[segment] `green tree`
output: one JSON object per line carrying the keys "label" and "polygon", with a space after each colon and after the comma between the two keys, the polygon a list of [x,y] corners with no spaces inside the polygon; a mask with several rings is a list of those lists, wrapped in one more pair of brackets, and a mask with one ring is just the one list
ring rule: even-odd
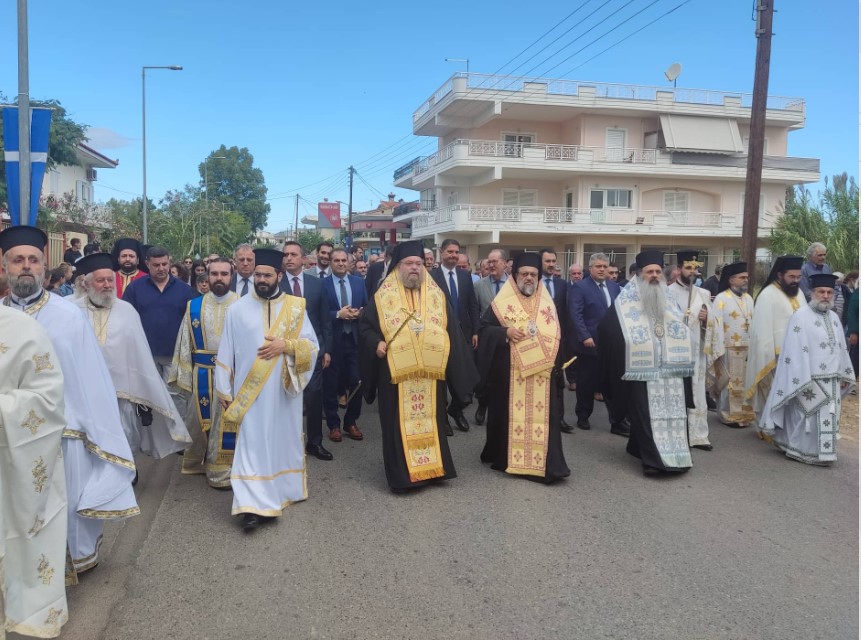
{"label": "green tree", "polygon": [[318,245],[326,239],[321,234],[316,228],[311,228],[307,229],[300,229],[296,235],[296,241],[302,246],[303,250],[307,253],[315,250]]}
{"label": "green tree", "polygon": [[262,170],[253,166],[254,159],[248,148],[228,147],[223,145],[208,156],[208,160],[198,165],[201,178],[200,189],[209,189],[203,194],[204,199],[208,198],[210,202],[224,202],[228,208],[241,214],[247,219],[252,232],[262,229],[266,224],[270,208],[266,201],[267,191]]}
{"label": "green tree", "polygon": [[818,193],[818,203],[814,201],[810,191],[799,186],[787,189],[784,211],[771,232],[771,250],[774,255],[783,255],[787,254],[804,255],[812,242],[822,242],[828,250],[828,262],[832,269],[845,272],[858,269],[859,190],[854,178],[844,173],[825,180],[825,191]]}
{"label": "green tree", "polygon": [[[52,109],[52,114],[47,165],[49,169],[57,165],[69,165],[74,166],[79,164],[76,152],[77,145],[86,140],[87,125],[76,122],[68,117],[66,110],[58,100],[30,100],[31,107],[44,107]],[[7,201],[7,186],[4,162],[0,162],[0,205],[4,205]],[[7,98],[0,92],[0,103],[7,103]],[[0,135],[0,157],[2,157],[3,145],[2,135]],[[0,131],[2,131],[2,111],[0,111]]]}

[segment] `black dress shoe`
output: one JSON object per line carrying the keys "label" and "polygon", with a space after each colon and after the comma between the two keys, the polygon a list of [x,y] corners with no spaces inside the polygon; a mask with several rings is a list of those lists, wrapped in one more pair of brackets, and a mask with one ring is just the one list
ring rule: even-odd
{"label": "black dress shoe", "polygon": [[712,451],[713,449],[713,445],[711,444],[698,444],[696,445],[691,445],[692,448],[695,448],[706,451]]}
{"label": "black dress shoe", "polygon": [[451,437],[455,434],[450,423],[447,418],[446,420],[445,427],[445,432],[446,436]]}
{"label": "black dress shoe", "polygon": [[591,430],[591,425],[588,418],[577,418],[577,427],[583,430]]}
{"label": "black dress shoe", "polygon": [[321,460],[328,461],[333,460],[333,454],[321,445],[308,444],[310,445],[306,445],[306,454],[311,455]]}
{"label": "black dress shoe", "polygon": [[469,424],[466,419],[462,411],[460,411],[455,414],[451,413],[449,415],[454,419],[455,425],[458,429],[464,432],[468,432],[470,428]]}
{"label": "black dress shoe", "polygon": [[653,467],[643,466],[643,472],[645,476],[650,477],[656,477],[662,475],[662,471],[659,469]]}
{"label": "black dress shoe", "polygon": [[139,477],[138,471],[136,469],[135,474],[135,475],[132,481],[132,486],[134,486],[138,483]]}
{"label": "black dress shoe", "polygon": [[612,424],[610,430],[611,434],[613,434],[625,437],[630,437],[630,429],[628,425],[623,422]]}
{"label": "black dress shoe", "polygon": [[476,425],[483,425],[486,417],[487,407],[485,406],[479,405],[476,411],[474,416]]}
{"label": "black dress shoe", "polygon": [[560,421],[560,430],[564,433],[573,433],[574,431],[574,427],[567,423],[564,419]]}
{"label": "black dress shoe", "polygon": [[241,525],[243,530],[247,532],[251,531],[255,529],[259,526],[260,522],[260,517],[255,514],[249,513],[244,513],[242,516],[242,520]]}

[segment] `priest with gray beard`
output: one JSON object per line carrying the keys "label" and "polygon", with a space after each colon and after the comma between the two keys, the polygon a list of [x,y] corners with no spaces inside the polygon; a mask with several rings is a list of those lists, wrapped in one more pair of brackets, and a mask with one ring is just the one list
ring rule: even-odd
{"label": "priest with gray beard", "polygon": [[130,304],[116,297],[115,278],[112,268],[112,256],[107,253],[95,253],[82,258],[76,265],[80,285],[73,303],[82,309],[94,331],[115,387],[123,429],[133,453],[140,451],[156,459],[161,459],[172,453],[183,451],[192,443],[184,422],[171,399],[168,389],[155,367],[138,313]]}
{"label": "priest with gray beard", "polygon": [[815,274],[810,277],[811,301],[792,315],[782,345],[772,386],[768,396],[760,425],[765,436],[773,438],[774,443],[787,457],[807,464],[826,466],[836,461],[836,447],[839,430],[842,397],[855,382],[854,371],[848,352],[841,322],[833,309],[834,288],[837,277],[831,274]]}
{"label": "priest with gray beard", "polygon": [[646,251],[637,255],[636,260],[640,273],[627,284],[608,311],[598,328],[599,343],[602,347],[601,379],[609,401],[627,405],[631,431],[627,446],[628,453],[640,459],[644,474],[650,476],[687,471],[692,465],[688,437],[687,410],[694,407],[691,383],[696,355],[693,351],[689,329],[677,304],[668,301],[667,288],[663,275],[663,253],[655,251]]}

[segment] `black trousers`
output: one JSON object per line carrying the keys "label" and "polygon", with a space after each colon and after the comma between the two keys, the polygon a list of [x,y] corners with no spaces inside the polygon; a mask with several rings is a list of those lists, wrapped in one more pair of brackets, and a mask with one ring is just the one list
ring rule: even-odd
{"label": "black trousers", "polygon": [[[599,384],[601,372],[601,363],[598,355],[588,355],[580,353],[578,357],[577,364],[576,395],[577,401],[575,411],[578,419],[587,419],[592,415],[594,408],[594,394],[602,391]],[[612,403],[605,397],[608,414],[611,425],[622,422],[625,418],[627,413],[623,402]]]}
{"label": "black trousers", "polygon": [[306,422],[306,443],[309,445],[316,445],[318,446],[322,444],[323,391],[322,386],[323,373],[322,364],[322,353],[318,357],[312,377],[303,393],[303,398],[305,406]]}

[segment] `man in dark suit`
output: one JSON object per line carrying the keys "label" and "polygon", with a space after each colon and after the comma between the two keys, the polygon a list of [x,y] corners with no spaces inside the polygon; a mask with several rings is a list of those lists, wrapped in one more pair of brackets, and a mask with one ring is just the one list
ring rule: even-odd
{"label": "man in dark suit", "polygon": [[253,248],[250,244],[241,244],[234,250],[234,256],[235,270],[231,280],[230,290],[238,293],[242,296],[246,295],[254,289],[254,282],[253,275],[255,267],[255,259]]}
{"label": "man in dark suit", "polygon": [[[430,275],[442,290],[456,315],[465,341],[475,350],[478,344],[479,310],[470,273],[457,268],[460,252],[459,241],[452,239],[445,239],[441,246],[441,266],[430,271]],[[469,431],[469,424],[462,410],[470,403],[462,404],[453,397],[446,412],[455,420],[456,426],[462,431]]]}
{"label": "man in dark suit", "polygon": [[395,245],[386,245],[383,256],[368,267],[365,282],[368,300],[372,298],[386,276]]}
{"label": "man in dark suit", "polygon": [[338,396],[343,389],[353,393],[353,397],[348,400],[343,422],[343,432],[353,440],[363,440],[363,435],[356,424],[361,412],[362,395],[355,392],[360,382],[358,356],[359,322],[362,311],[367,304],[367,295],[362,278],[349,274],[349,259],[345,248],[336,248],[332,251],[330,264],[332,275],[322,280],[324,292],[327,302],[327,318],[332,327],[332,358],[330,366],[323,372],[323,406],[327,424],[330,431],[330,440],[337,442],[342,440],[341,423],[338,412]]}
{"label": "man in dark suit", "polygon": [[322,460],[332,460],[334,455],[322,446],[322,386],[323,372],[331,363],[331,323],[328,319],[328,304],[324,295],[322,280],[313,276],[306,276],[303,272],[303,250],[300,244],[294,241],[287,241],[282,248],[284,256],[282,265],[285,272],[280,284],[283,292],[305,298],[306,302],[306,312],[315,331],[320,348],[313,375],[303,394],[306,414],[306,452]]}
{"label": "man in dark suit", "polygon": [[[565,354],[564,362],[570,359],[570,343],[567,301],[568,283],[556,274],[557,254],[553,249],[542,249],[540,255],[542,269],[541,280],[554,302],[561,333],[560,353]],[[564,397],[565,377],[563,371],[554,369],[555,373],[555,382],[559,388],[560,408],[560,430],[565,433],[573,433],[573,427],[565,422],[564,415]]]}
{"label": "man in dark suit", "polygon": [[315,267],[304,269],[305,275],[316,277],[321,279],[331,275],[331,269],[330,262],[331,256],[334,246],[332,242],[325,240],[317,245],[316,250],[317,264]]}
{"label": "man in dark suit", "polygon": [[[597,327],[620,292],[619,285],[607,279],[608,257],[601,252],[592,255],[589,261],[589,275],[571,286],[568,298],[569,321],[573,328],[574,351],[578,357],[576,403],[577,427],[586,430],[592,428],[589,419],[594,409],[594,396],[597,391],[600,372],[599,347],[597,340]],[[624,436],[630,434],[624,408],[606,403],[611,425],[611,433]]]}

